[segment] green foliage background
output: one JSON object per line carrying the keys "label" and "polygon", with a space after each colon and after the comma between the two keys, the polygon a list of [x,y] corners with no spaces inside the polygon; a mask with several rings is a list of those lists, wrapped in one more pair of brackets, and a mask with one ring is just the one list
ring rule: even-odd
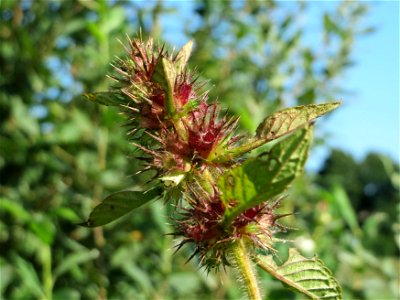
{"label": "green foliage background", "polygon": [[[111,81],[105,79],[114,55],[123,55],[123,50],[117,39],[125,40],[125,33],[135,35],[141,27],[144,35],[167,40],[176,33],[196,42],[190,65],[199,69],[201,76],[210,80],[211,98],[218,98],[232,112],[241,116],[242,130],[253,130],[267,114],[280,107],[333,100],[340,89],[336,79],[352,64],[350,57],[352,46],[359,36],[371,30],[361,26],[368,9],[364,3],[338,3],[335,10],[324,15],[318,33],[325,41],[317,47],[307,45],[306,31],[299,19],[312,4],[265,1],[234,2],[198,1],[187,5],[165,2],[81,1],[1,1],[0,18],[0,201],[0,299],[236,299],[241,297],[240,289],[228,270],[219,274],[207,274],[199,270],[195,259],[184,264],[192,249],[185,248],[174,255],[173,246],[177,243],[167,233],[173,231],[168,219],[168,208],[159,202],[155,202],[112,224],[93,230],[77,226],[98,202],[114,191],[129,187],[140,187],[146,178],[134,175],[138,168],[138,162],[129,158],[136,150],[126,141],[122,118],[111,108],[104,108],[82,100],[78,97],[82,92],[107,90]],[[335,274],[342,285],[345,299],[395,299],[399,297],[398,286],[400,227],[398,220],[399,166],[386,157],[373,152],[360,163],[347,154],[335,149],[318,174],[307,174],[297,181],[285,201],[282,212],[299,212],[285,223],[299,229],[281,237],[291,240],[306,255],[318,254]],[[296,295],[266,275],[261,277],[261,285],[269,299],[296,299]],[[184,22],[183,30],[169,31],[162,27],[165,22]],[[279,244],[282,262],[287,244]]]}

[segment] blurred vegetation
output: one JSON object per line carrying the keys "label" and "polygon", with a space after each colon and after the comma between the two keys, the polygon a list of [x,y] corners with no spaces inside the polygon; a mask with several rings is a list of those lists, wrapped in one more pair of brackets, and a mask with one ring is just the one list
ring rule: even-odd
{"label": "blurred vegetation", "polygon": [[[200,1],[183,3],[104,1],[8,1],[1,1],[0,18],[0,266],[0,299],[238,299],[241,294],[229,271],[216,275],[199,270],[195,261],[184,264],[192,249],[184,249],[174,255],[173,247],[176,242],[167,233],[172,231],[167,219],[168,211],[161,203],[153,203],[120,220],[100,229],[92,230],[75,225],[87,217],[92,207],[111,192],[128,187],[140,186],[147,178],[128,175],[136,173],[137,161],[128,158],[134,150],[125,139],[122,119],[113,109],[100,107],[76,98],[81,92],[106,90],[111,82],[105,79],[114,55],[124,55],[117,39],[124,40],[125,33],[134,34],[141,28],[144,34],[171,42],[171,24],[181,24],[176,33],[195,41],[196,47],[190,62],[193,69],[197,66],[203,77],[210,79],[211,97],[218,97],[233,113],[240,114],[243,130],[252,130],[265,115],[279,107],[334,99],[340,90],[339,76],[352,65],[351,50],[358,37],[371,30],[363,25],[368,9],[367,5],[354,2],[337,3],[309,28],[303,21],[313,3],[260,1],[234,2]],[[295,184],[281,210],[300,212],[286,223],[300,229],[282,237],[291,239],[307,256],[318,253],[336,275],[344,289],[345,299],[394,299],[398,297],[400,229],[398,220],[399,166],[383,155],[371,154],[359,163],[348,154],[334,150],[318,174],[307,174]],[[266,276],[261,281],[269,299],[296,299],[296,295]]]}

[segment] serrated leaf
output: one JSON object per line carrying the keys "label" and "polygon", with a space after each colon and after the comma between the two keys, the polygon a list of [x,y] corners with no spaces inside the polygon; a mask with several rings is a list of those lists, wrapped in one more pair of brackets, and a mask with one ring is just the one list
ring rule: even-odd
{"label": "serrated leaf", "polygon": [[255,136],[250,138],[239,146],[229,150],[212,160],[220,163],[230,161],[236,157],[238,157],[271,141],[293,132],[307,125],[317,118],[338,107],[342,102],[330,102],[332,103],[318,104],[314,104],[298,106],[281,110],[264,119],[257,128]]}
{"label": "serrated leaf", "polygon": [[315,299],[338,300],[342,299],[342,292],[339,284],[330,271],[321,260],[316,257],[311,258],[311,259],[303,257],[296,249],[292,248],[289,251],[289,256],[287,261],[280,266],[276,264],[271,256],[258,256],[257,263],[262,269],[266,271],[286,285],[307,296],[311,299]]}
{"label": "serrated leaf", "polygon": [[160,191],[157,189],[146,192],[136,191],[123,191],[112,194],[106,198],[97,206],[93,210],[90,214],[89,219],[85,222],[78,224],[87,227],[95,227],[104,225],[109,223],[123,216],[160,195]]}
{"label": "serrated leaf", "polygon": [[175,68],[177,73],[179,74],[183,72],[189,58],[191,54],[193,46],[193,41],[191,40],[183,46],[179,52],[177,54],[174,60],[175,62]]}
{"label": "serrated leaf", "polygon": [[229,208],[229,203],[236,201],[237,205],[231,209],[227,209],[225,213],[225,224],[229,224],[237,216],[244,211],[276,196],[285,190],[298,174],[302,173],[307,156],[312,134],[312,127],[306,127],[273,146],[270,151],[260,157],[249,159],[239,166],[227,172],[218,179],[218,186],[221,192],[221,199]]}
{"label": "serrated leaf", "polygon": [[114,92],[98,92],[94,93],[86,93],[80,96],[79,97],[79,98],[93,102],[97,103],[98,104],[109,106],[118,106],[123,105],[127,103],[127,101],[124,97],[124,96]]}
{"label": "serrated leaf", "polygon": [[304,126],[318,117],[323,115],[336,108],[342,103],[340,102],[330,102],[332,103],[318,104],[313,104],[289,108],[279,111],[268,117],[259,125],[256,131],[256,137],[269,141],[275,139],[292,132],[297,129]]}

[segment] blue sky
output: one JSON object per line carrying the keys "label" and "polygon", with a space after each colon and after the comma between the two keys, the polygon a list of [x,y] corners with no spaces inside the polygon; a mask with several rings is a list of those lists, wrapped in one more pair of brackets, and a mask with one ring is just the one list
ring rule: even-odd
{"label": "blue sky", "polygon": [[329,140],[330,145],[351,152],[356,158],[360,159],[370,151],[377,151],[388,155],[399,162],[399,121],[400,115],[399,98],[399,1],[381,1],[371,3],[372,8],[369,14],[368,23],[376,26],[377,31],[356,41],[353,57],[356,62],[355,66],[345,73],[342,83],[343,87],[354,92],[351,96],[347,95],[343,96],[344,104],[328,121],[323,124],[325,130],[329,131],[333,135]]}

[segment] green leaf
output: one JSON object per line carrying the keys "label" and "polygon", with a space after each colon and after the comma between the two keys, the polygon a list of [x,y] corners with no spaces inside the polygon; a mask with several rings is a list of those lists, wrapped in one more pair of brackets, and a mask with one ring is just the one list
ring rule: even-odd
{"label": "green leaf", "polygon": [[246,210],[268,200],[284,191],[297,175],[302,172],[307,156],[312,134],[312,127],[306,127],[273,146],[270,151],[260,157],[249,159],[239,166],[227,172],[219,178],[218,183],[222,200],[228,206],[232,201],[238,204],[232,208],[226,210],[224,223],[229,224],[241,213]]}
{"label": "green leaf", "polygon": [[45,215],[41,214],[33,214],[31,217],[31,222],[30,220],[29,227],[30,229],[35,235],[37,237],[44,243],[48,245],[50,245],[53,243],[56,232],[56,228],[51,219]]}
{"label": "green leaf", "polygon": [[163,68],[167,85],[165,88],[166,94],[166,109],[167,113],[171,116],[174,116],[176,110],[174,98],[174,89],[176,77],[176,74],[175,69],[173,64],[170,60],[163,58],[162,61]]}
{"label": "green leaf", "polygon": [[162,58],[160,62],[158,62],[155,68],[153,75],[152,80],[162,86],[165,92],[166,100],[166,110],[169,116],[174,116],[176,111],[174,99],[174,88],[176,77],[176,73],[175,68],[173,62],[166,58]]}
{"label": "green leaf", "polygon": [[327,33],[333,33],[343,38],[345,34],[344,30],[336,23],[334,22],[329,14],[325,13],[323,19],[324,28]]}
{"label": "green leaf", "polygon": [[311,299],[318,299],[337,300],[342,299],[342,291],[339,284],[330,271],[321,260],[316,257],[310,259],[303,257],[296,249],[292,248],[289,251],[289,259],[279,267],[273,260],[272,255],[266,256],[259,256],[257,259],[257,264],[263,269],[289,287],[307,296]]}
{"label": "green leaf", "polygon": [[352,206],[351,201],[348,196],[345,189],[339,184],[334,184],[332,188],[331,192],[323,192],[324,198],[328,200],[331,207],[336,208],[343,219],[347,225],[348,225],[355,236],[360,236],[362,233],[357,220],[357,215],[355,211]]}
{"label": "green leaf", "polygon": [[59,277],[66,272],[72,269],[78,265],[91,260],[98,258],[99,254],[100,254],[98,250],[99,249],[94,249],[90,250],[82,250],[78,252],[75,252],[66,256],[62,261],[55,269],[53,273],[54,278],[58,278]]}
{"label": "green leaf", "polygon": [[16,255],[13,255],[14,257],[16,269],[24,285],[29,288],[33,296],[37,297],[35,298],[41,299],[45,298],[45,294],[43,290],[42,285],[36,272],[35,269],[31,263],[20,257]]}
{"label": "green leaf", "polygon": [[94,209],[90,214],[89,219],[85,222],[78,224],[87,227],[95,227],[104,225],[109,223],[125,215],[134,209],[139,207],[160,195],[160,191],[158,189],[154,189],[147,192],[135,191],[123,191],[112,194],[103,200],[103,202],[94,208]]}
{"label": "green leaf", "polygon": [[14,219],[16,223],[24,223],[30,220],[31,219],[31,215],[30,214],[23,206],[18,203],[7,198],[0,197],[0,212],[4,211],[5,212],[9,212],[12,216]]}
{"label": "green leaf", "polygon": [[313,104],[289,108],[279,111],[268,117],[259,125],[256,131],[256,137],[268,141],[270,141],[290,133],[297,129],[306,125],[318,117],[323,115],[336,108],[342,103],[340,102],[330,102],[332,103],[318,104]]}
{"label": "green leaf", "polygon": [[91,101],[96,103],[99,104],[109,106],[118,106],[122,105],[127,104],[127,99],[122,95],[116,92],[97,92],[95,93],[86,93],[82,95],[81,94],[78,98]]}
{"label": "green leaf", "polygon": [[168,286],[169,286],[175,290],[181,295],[190,295],[193,291],[198,289],[201,288],[202,282],[199,280],[198,273],[192,272],[175,272],[168,277]]}
{"label": "green leaf", "polygon": [[177,73],[179,74],[183,72],[189,58],[192,51],[193,45],[193,41],[191,40],[181,48],[181,49],[177,54],[174,60],[175,62],[175,68]]}
{"label": "green leaf", "polygon": [[[2,297],[4,294],[6,289],[9,285],[13,283],[15,266],[10,261],[8,258],[7,261],[4,257],[0,257],[0,272],[1,276],[0,285],[0,299],[5,299]],[[3,230],[3,226],[1,226],[1,230]]]}
{"label": "green leaf", "polygon": [[77,300],[81,299],[80,293],[76,290],[72,288],[60,288],[54,291],[52,299],[55,300],[64,300],[66,299],[71,300]]}
{"label": "green leaf", "polygon": [[215,162],[224,162],[229,161],[250,151],[261,146],[270,141],[291,133],[296,130],[305,126],[317,118],[325,114],[338,107],[342,102],[329,102],[331,103],[319,104],[313,104],[298,106],[281,110],[268,117],[263,120],[256,130],[256,134],[255,137],[249,139],[239,146],[230,150],[212,160]]}

